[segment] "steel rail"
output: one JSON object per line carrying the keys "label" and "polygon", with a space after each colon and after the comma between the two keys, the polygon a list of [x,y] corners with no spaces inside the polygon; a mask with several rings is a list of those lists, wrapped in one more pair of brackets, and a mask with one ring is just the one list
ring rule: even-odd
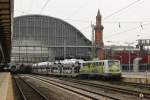
{"label": "steel rail", "polygon": [[24,100],[27,100],[26,97],[23,92],[21,88],[16,79],[16,77],[15,79],[13,75],[13,78],[15,82],[16,86],[21,94],[21,98]]}
{"label": "steel rail", "polygon": [[143,88],[147,88],[150,89],[150,84],[141,83],[137,83],[125,82],[120,82],[120,83],[119,82],[115,84],[119,84],[121,84],[119,83],[124,84],[126,85],[139,87]]}
{"label": "steel rail", "polygon": [[[36,94],[37,96],[38,94],[41,98],[38,99],[42,100],[40,99],[45,100],[50,100],[46,97],[40,92],[30,84],[25,81],[25,80],[20,77],[21,76],[16,75],[16,77],[19,79],[14,78],[16,84],[18,89],[19,89],[20,92],[23,99],[24,100],[28,100],[27,97],[23,91],[23,89],[20,85],[18,81],[18,79],[22,81],[23,83],[24,84],[34,91]],[[30,98],[29,100],[31,100]]]}
{"label": "steel rail", "polygon": [[[134,95],[138,96],[141,92],[139,91],[128,89],[117,87],[115,86],[105,85],[101,83],[101,84],[92,83],[90,82],[86,82],[79,80],[67,80],[67,81],[80,84],[85,85],[92,86],[93,87],[106,89],[119,92],[125,93],[130,95]],[[150,93],[143,92],[144,97],[150,99]],[[62,80],[64,79],[59,79]]]}
{"label": "steel rail", "polygon": [[[64,87],[56,84],[52,83],[53,82],[61,84],[65,86],[73,87],[74,88],[85,91],[91,93],[101,96],[106,97],[110,99],[117,100],[122,100],[119,98],[110,96],[103,93],[99,93],[99,92],[92,91],[78,87],[67,84],[53,80],[38,76],[39,77],[35,76],[37,77],[33,76],[30,75],[29,77],[37,79],[47,83],[52,84],[54,85],[65,89],[76,93],[84,96],[92,99],[93,100],[100,100],[96,98],[94,98],[86,94],[84,94],[80,92],[70,89]],[[52,82],[50,82],[51,80]]]}

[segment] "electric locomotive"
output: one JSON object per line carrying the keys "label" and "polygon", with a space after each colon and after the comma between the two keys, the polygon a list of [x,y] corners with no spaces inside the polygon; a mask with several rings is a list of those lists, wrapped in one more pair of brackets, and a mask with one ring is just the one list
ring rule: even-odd
{"label": "electric locomotive", "polygon": [[120,61],[118,60],[98,60],[96,61],[84,61],[80,69],[80,71],[79,76],[82,77],[93,77],[98,78],[102,77],[107,78],[120,78],[121,76],[121,70]]}

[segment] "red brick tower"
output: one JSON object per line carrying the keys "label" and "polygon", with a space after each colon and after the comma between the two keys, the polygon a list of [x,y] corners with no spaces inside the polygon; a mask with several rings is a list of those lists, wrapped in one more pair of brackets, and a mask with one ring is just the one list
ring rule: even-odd
{"label": "red brick tower", "polygon": [[96,17],[96,21],[95,32],[95,40],[96,48],[96,52],[97,58],[101,59],[100,60],[104,59],[104,52],[103,47],[104,49],[103,36],[103,28],[104,28],[101,24],[101,20],[102,18],[100,12],[100,11],[99,9]]}

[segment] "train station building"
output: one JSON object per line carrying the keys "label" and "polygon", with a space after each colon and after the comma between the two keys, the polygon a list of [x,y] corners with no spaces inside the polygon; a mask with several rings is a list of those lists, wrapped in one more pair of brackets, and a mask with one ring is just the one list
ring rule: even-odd
{"label": "train station building", "polygon": [[48,16],[40,15],[28,15],[24,16],[14,17],[13,33],[12,48],[12,52],[11,61],[15,63],[32,63],[46,61],[69,58],[77,58],[88,59],[90,58],[91,48],[91,41],[88,40],[80,31],[70,24],[60,19]]}

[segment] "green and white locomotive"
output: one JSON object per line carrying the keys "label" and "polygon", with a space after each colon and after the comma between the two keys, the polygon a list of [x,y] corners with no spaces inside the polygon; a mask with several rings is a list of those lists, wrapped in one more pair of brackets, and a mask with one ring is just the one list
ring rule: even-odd
{"label": "green and white locomotive", "polygon": [[114,78],[112,77],[116,78],[114,77],[121,77],[121,70],[120,61],[118,60],[100,60],[96,61],[84,61],[80,69],[80,71],[79,76],[82,77],[95,77],[97,78],[102,77],[106,77],[104,78],[109,77],[107,78],[111,77]]}

